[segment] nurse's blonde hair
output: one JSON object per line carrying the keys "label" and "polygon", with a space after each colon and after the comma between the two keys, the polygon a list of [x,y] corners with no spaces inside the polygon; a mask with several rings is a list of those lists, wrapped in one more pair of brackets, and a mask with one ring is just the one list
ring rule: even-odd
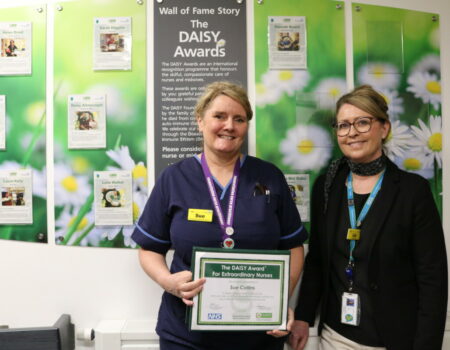
{"label": "nurse's blonde hair", "polygon": [[219,81],[211,83],[205,86],[203,94],[199,98],[197,102],[194,111],[196,119],[202,119],[205,112],[208,108],[214,99],[221,95],[224,95],[234,100],[240,104],[244,109],[246,113],[247,121],[252,120],[253,113],[248,97],[246,90],[241,86],[230,82],[224,81]]}

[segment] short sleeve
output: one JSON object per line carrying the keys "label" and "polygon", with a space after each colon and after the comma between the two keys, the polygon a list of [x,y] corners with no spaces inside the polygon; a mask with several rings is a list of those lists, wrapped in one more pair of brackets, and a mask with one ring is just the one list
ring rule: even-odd
{"label": "short sleeve", "polygon": [[164,255],[171,247],[170,232],[171,219],[169,211],[169,201],[168,188],[166,188],[165,173],[163,173],[156,183],[146,204],[144,210],[139,219],[136,225],[136,227],[131,237],[138,245],[144,249],[156,252]]}

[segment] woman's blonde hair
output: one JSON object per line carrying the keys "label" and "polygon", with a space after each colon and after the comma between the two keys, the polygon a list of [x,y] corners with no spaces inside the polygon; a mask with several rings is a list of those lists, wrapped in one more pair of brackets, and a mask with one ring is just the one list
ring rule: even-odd
{"label": "woman's blonde hair", "polygon": [[369,85],[361,85],[350,92],[340,97],[336,104],[336,117],[341,107],[345,104],[349,104],[354,106],[368,113],[374,117],[379,119],[383,121],[389,121],[388,110],[388,106],[385,98]]}
{"label": "woman's blonde hair", "polygon": [[230,82],[224,81],[217,81],[219,82],[214,82],[205,86],[203,94],[199,98],[196,104],[194,111],[196,118],[203,118],[205,112],[208,108],[212,101],[217,97],[221,95],[225,95],[239,103],[244,109],[246,113],[247,121],[251,120],[253,114],[246,90],[241,86]]}

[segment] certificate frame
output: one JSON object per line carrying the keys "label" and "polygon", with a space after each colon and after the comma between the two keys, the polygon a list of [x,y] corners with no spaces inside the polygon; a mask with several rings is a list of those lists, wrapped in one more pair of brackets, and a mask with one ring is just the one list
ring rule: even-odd
{"label": "certificate frame", "polygon": [[189,329],[193,331],[245,331],[286,330],[288,315],[288,302],[290,267],[290,250],[252,250],[194,247],[191,267],[194,280],[205,277],[206,281],[201,292],[193,299],[194,305],[189,308],[188,319]]}

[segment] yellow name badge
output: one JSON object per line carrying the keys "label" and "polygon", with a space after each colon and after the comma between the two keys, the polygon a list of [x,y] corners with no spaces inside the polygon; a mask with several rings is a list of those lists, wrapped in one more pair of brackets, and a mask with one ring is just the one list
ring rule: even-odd
{"label": "yellow name badge", "polygon": [[213,210],[199,209],[194,209],[190,208],[188,211],[188,220],[191,221],[210,222],[212,222],[213,214]]}
{"label": "yellow name badge", "polygon": [[360,229],[355,229],[349,228],[347,232],[347,240],[358,240],[360,239],[360,235],[361,231]]}

